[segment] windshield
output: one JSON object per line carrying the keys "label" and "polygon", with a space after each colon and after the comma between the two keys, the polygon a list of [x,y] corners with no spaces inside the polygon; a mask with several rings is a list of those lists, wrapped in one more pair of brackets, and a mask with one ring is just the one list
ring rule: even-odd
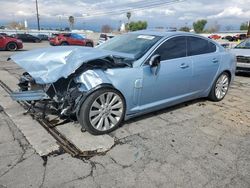
{"label": "windshield", "polygon": [[72,33],[71,36],[72,38],[77,39],[83,39],[86,38],[78,34],[74,33]]}
{"label": "windshield", "polygon": [[242,49],[250,49],[250,39],[248,39],[244,41],[237,45],[235,48]]}
{"label": "windshield", "polygon": [[129,33],[131,34],[126,34],[117,36],[108,41],[101,45],[96,48],[98,48],[106,50],[124,53],[128,53],[134,55],[135,59],[139,59],[141,57],[158,41],[163,37],[151,35],[135,34],[133,34]]}

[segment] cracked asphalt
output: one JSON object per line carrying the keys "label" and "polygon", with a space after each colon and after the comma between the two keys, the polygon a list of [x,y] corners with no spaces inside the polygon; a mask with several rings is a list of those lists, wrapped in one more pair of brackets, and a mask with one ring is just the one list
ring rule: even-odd
{"label": "cracked asphalt", "polygon": [[[97,155],[91,158],[73,158],[69,154],[62,152],[41,158],[30,145],[25,138],[5,112],[0,107],[0,188],[25,187],[63,187],[67,188],[88,187],[151,187],[197,187],[208,188],[212,187],[239,188],[250,188],[250,182],[250,75],[238,75],[225,99],[217,104],[203,99],[193,101],[153,113],[125,122],[123,126],[109,135],[115,138],[116,145],[109,151],[102,155]],[[6,52],[1,52],[0,69],[4,69],[18,76],[22,71],[15,65],[3,59],[10,53]]]}

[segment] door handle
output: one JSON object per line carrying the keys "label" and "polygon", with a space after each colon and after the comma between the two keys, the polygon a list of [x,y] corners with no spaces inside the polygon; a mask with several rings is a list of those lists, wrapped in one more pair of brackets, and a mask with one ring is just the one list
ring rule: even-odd
{"label": "door handle", "polygon": [[216,58],[215,58],[211,61],[214,63],[218,63],[220,61]]}
{"label": "door handle", "polygon": [[184,63],[183,62],[180,66],[180,68],[185,69],[189,67],[189,65]]}

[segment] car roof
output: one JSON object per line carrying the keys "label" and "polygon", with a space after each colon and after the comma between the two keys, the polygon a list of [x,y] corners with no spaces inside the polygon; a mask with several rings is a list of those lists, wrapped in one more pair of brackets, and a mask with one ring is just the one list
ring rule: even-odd
{"label": "car roof", "polygon": [[197,35],[193,34],[187,32],[173,31],[165,31],[149,30],[142,30],[138,31],[132,32],[133,33],[145,35],[152,35],[164,37],[168,37],[176,35],[184,35],[182,34],[195,36]]}

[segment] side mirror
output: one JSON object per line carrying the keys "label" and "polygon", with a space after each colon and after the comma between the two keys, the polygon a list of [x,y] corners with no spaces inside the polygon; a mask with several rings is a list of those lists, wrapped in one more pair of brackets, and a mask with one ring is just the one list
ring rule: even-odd
{"label": "side mirror", "polygon": [[152,67],[155,67],[159,65],[161,60],[161,56],[159,54],[155,54],[157,55],[152,56],[149,61],[149,65]]}
{"label": "side mirror", "polygon": [[155,54],[157,55],[152,56],[149,61],[149,66],[150,64],[152,74],[155,76],[157,75],[160,69],[160,65],[161,57],[159,54]]}
{"label": "side mirror", "polygon": [[5,37],[1,35],[0,34],[0,39],[3,39]]}

